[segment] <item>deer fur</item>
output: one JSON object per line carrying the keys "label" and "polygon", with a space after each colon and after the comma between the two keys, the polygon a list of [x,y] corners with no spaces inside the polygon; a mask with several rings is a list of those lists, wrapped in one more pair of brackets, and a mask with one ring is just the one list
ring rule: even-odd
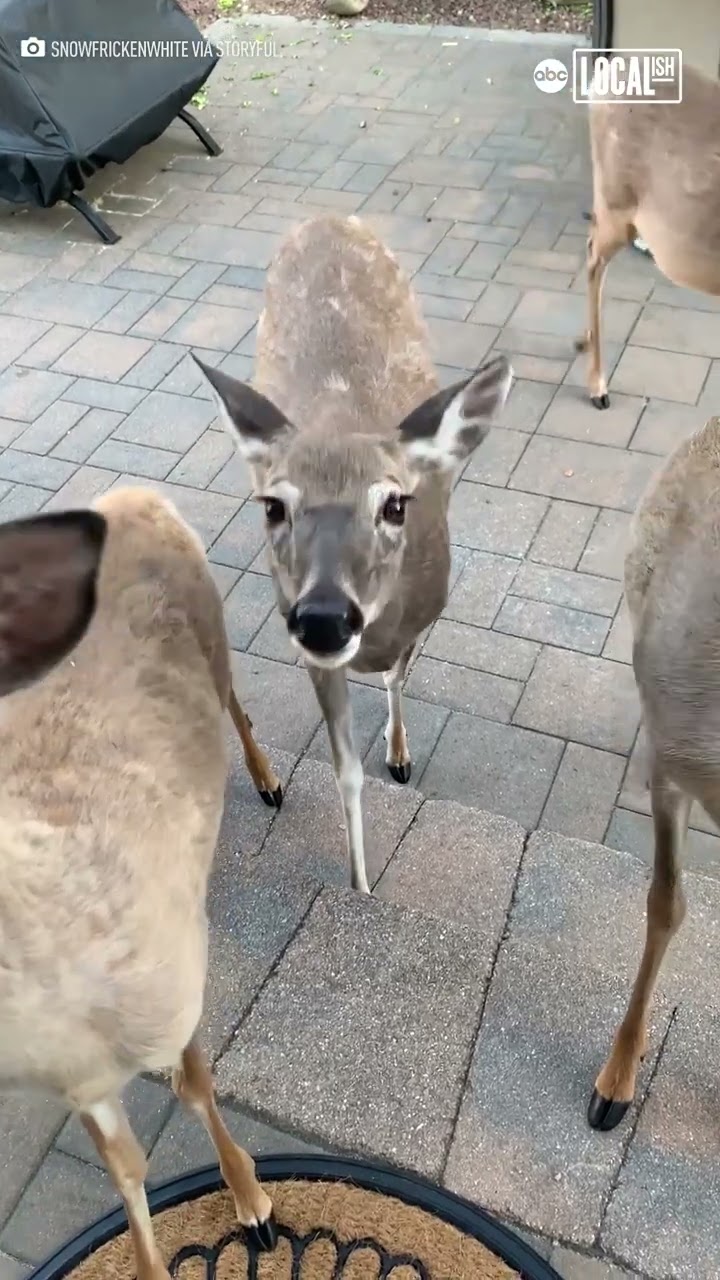
{"label": "deer fur", "polygon": [[720,418],[714,418],[675,450],[649,489],[635,516],[625,567],[625,592],[633,630],[633,662],[649,744],[650,782],[655,841],[653,876],[648,895],[645,949],[627,1012],[616,1034],[612,1051],[597,1079],[588,1113],[592,1127],[611,1129],[617,1125],[632,1101],[638,1067],[645,1050],[647,1013],[662,961],[686,913],[679,862],[685,841],[691,802],[696,799],[715,823],[720,825],[720,540]]}
{"label": "deer fur", "polygon": [[601,352],[601,292],[607,266],[618,251],[637,236],[646,242],[660,271],[675,284],[715,295],[720,292],[720,83],[685,65],[682,74],[682,102],[661,104],[592,100],[589,109],[593,191],[593,210],[587,248],[589,328],[576,342],[577,349],[590,351],[588,386],[592,403],[602,410],[610,405]]}
{"label": "deer fur", "polygon": [[394,256],[359,219],[329,215],[311,219],[290,231],[268,273],[264,309],[259,323],[254,388],[200,363],[214,391],[221,415],[252,472],[255,497],[265,503],[270,561],[280,609],[292,639],[304,657],[326,722],[343,809],[354,887],[368,893],[361,813],[362,766],[354,741],[346,672],[382,672],[388,692],[387,765],[397,782],[408,782],[411,764],[401,705],[401,687],[419,635],[439,616],[447,600],[450,554],[447,515],[451,487],[458,469],[487,432],[490,419],[508,395],[513,371],[503,356],[452,386],[440,391],[420,306]]}
{"label": "deer fur", "polygon": [[[104,536],[95,600],[91,588],[100,550],[73,567],[52,544],[57,531],[44,534],[46,553],[55,555],[55,597],[40,589],[35,616],[27,606],[29,559],[27,545],[7,554],[8,532],[0,529],[0,681],[15,650],[32,649],[39,622],[53,631],[56,613],[74,614],[75,648],[63,639],[54,668],[30,685],[26,670],[0,704],[0,1085],[35,1086],[59,1094],[91,1133],[124,1202],[136,1253],[138,1280],[167,1280],[168,1274],[154,1239],[143,1184],[147,1164],[123,1112],[118,1093],[138,1072],[172,1068],[174,1089],[206,1125],[242,1221],[265,1248],[274,1242],[270,1200],[255,1179],[253,1160],[233,1144],[216,1107],[211,1076],[195,1036],[202,1010],[207,961],[206,888],[223,809],[227,767],[223,712],[230,707],[260,790],[280,805],[280,786],[234,698],[222,603],[199,540],[170,504],[149,489],[114,490],[97,501],[93,517]],[[34,568],[43,571],[39,547]]]}

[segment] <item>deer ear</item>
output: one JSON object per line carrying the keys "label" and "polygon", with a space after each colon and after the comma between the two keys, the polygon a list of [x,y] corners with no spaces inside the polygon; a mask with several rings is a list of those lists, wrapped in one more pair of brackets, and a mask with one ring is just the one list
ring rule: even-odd
{"label": "deer ear", "polygon": [[192,357],[203,373],[213,392],[220,419],[232,437],[240,453],[248,463],[257,478],[267,464],[272,446],[286,433],[294,429],[284,416],[269,399],[247,384],[205,364],[193,353]]}
{"label": "deer ear", "polygon": [[42,516],[0,525],[0,697],[33,683],[44,675],[71,651],[83,636],[95,611],[97,576],[106,535],[106,522],[98,512],[85,510]]}
{"label": "deer ear", "polygon": [[513,371],[506,357],[499,356],[480,368],[474,375],[433,395],[410,413],[400,425],[399,432],[410,465],[420,470],[452,471],[471,454],[488,432],[492,419],[504,405],[512,383]]}

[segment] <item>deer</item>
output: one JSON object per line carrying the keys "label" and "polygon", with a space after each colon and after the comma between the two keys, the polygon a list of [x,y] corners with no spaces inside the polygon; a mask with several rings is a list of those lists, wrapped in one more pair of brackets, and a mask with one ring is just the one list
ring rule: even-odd
{"label": "deer", "polygon": [[649,745],[648,764],[654,835],[654,866],[647,898],[645,947],[625,1016],[617,1030],[610,1055],[598,1075],[587,1111],[591,1127],[606,1131],[618,1126],[633,1099],[638,1068],[646,1051],[648,1010],[664,957],[686,914],[680,867],[692,800],[698,801],[714,822],[720,824],[720,583],[717,548],[720,519],[720,418],[713,418],[673,452],[649,488],[634,517],[625,564],[625,592],[633,633],[633,663]]}
{"label": "deer", "polygon": [[167,499],[149,489],[132,487],[108,491],[86,511],[42,516],[0,529],[0,927],[0,1087],[41,1089],[61,1098],[90,1134],[125,1206],[139,1280],[170,1280],[155,1240],[144,1187],[147,1162],[119,1100],[122,1089],[139,1073],[171,1070],[174,1092],[206,1126],[241,1222],[257,1248],[270,1251],[277,1240],[270,1199],[257,1181],[253,1159],[234,1143],[218,1111],[212,1077],[198,1038],[207,968],[208,932],[206,889],[224,805],[227,771],[224,713],[228,710],[241,739],[251,777],[266,802],[279,809],[283,789],[235,696],[221,599],[199,538]]}
{"label": "deer", "polygon": [[592,404],[601,411],[610,405],[601,351],[601,292],[608,264],[621,248],[637,238],[644,243],[662,273],[675,284],[717,296],[720,292],[720,155],[717,142],[720,132],[720,84],[687,65],[682,72],[682,101],[671,103],[632,103],[591,98],[589,109],[593,197],[591,227],[587,242],[587,282],[589,327],[576,341],[576,350],[589,352],[588,389]]}
{"label": "deer", "polygon": [[219,416],[250,469],[254,498],[264,506],[267,547],[279,607],[291,641],[304,660],[327,728],[344,821],[353,889],[368,894],[361,802],[364,769],[354,739],[347,671],[382,673],[387,691],[386,764],[393,779],[402,785],[411,779],[411,762],[400,692],[420,634],[436,620],[447,602],[450,562],[448,504],[456,473],[482,439],[511,389],[512,369],[505,357],[497,356],[470,375],[441,390],[431,357],[428,332],[413,290],[393,254],[359,218],[327,215],[310,218],[289,230],[268,270],[252,386],[196,359],[214,395]]}

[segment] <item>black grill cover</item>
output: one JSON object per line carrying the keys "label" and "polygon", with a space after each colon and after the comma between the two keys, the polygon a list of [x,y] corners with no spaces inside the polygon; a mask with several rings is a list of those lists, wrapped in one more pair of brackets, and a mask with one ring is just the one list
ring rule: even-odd
{"label": "black grill cover", "polygon": [[[89,177],[110,162],[123,163],[140,148],[158,138],[207,78],[220,56],[173,0],[0,0],[0,200],[48,207],[82,189]],[[111,51],[121,56],[101,56],[97,44],[91,52],[90,41],[136,41],[135,49],[112,44]],[[45,45],[44,56],[22,56],[21,44],[29,39],[31,51]],[[62,52],[59,45],[76,40],[80,47]],[[144,56],[132,56],[141,41]]]}

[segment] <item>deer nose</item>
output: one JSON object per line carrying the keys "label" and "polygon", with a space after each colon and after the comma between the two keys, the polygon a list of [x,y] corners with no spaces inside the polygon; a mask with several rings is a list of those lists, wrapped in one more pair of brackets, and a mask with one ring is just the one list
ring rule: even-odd
{"label": "deer nose", "polygon": [[291,609],[287,619],[288,630],[300,644],[310,652],[327,655],[339,653],[363,627],[363,620],[360,608],[342,592],[317,594],[311,592],[296,603]]}

